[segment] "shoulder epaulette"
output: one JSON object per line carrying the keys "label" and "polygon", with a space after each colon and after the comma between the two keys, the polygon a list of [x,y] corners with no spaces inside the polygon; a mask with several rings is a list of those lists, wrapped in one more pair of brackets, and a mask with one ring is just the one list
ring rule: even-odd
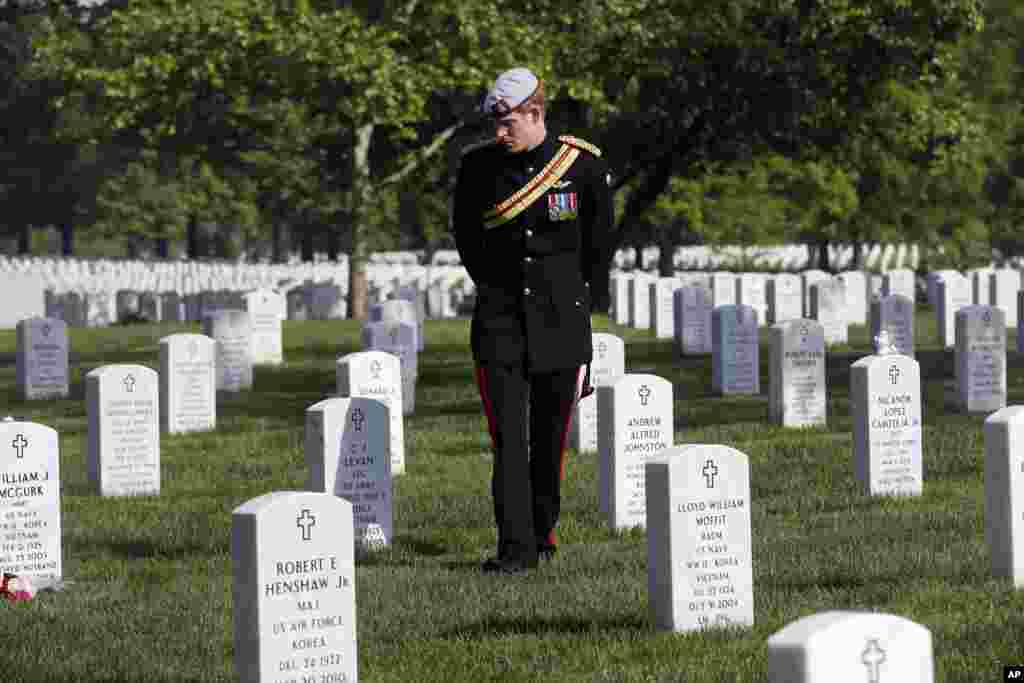
{"label": "shoulder epaulette", "polygon": [[480,140],[471,143],[465,146],[461,150],[460,155],[464,156],[476,150],[492,145],[496,144],[496,139],[492,138]]}
{"label": "shoulder epaulette", "polygon": [[557,139],[562,142],[582,150],[588,151],[595,156],[599,157],[603,156],[601,150],[596,146],[586,141],[576,137],[568,135],[562,135]]}

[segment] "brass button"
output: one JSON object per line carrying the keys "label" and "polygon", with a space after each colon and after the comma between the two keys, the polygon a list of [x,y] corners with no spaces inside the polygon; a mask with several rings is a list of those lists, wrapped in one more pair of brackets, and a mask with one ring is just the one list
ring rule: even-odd
{"label": "brass button", "polygon": [[532,257],[528,256],[527,255],[524,259],[525,262],[528,263],[532,263],[533,259]]}
{"label": "brass button", "polygon": [[531,229],[527,229],[525,232],[526,237],[532,237],[533,233],[533,232]]}
{"label": "brass button", "polygon": [[534,171],[534,167],[531,166],[527,168],[527,172],[529,173],[533,173]]}
{"label": "brass button", "polygon": [[528,296],[529,295],[531,294],[531,289],[528,287],[523,290],[524,295]]}

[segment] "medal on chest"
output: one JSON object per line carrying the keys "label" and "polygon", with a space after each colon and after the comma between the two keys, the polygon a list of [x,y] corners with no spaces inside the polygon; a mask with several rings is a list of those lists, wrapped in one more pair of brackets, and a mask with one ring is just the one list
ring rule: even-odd
{"label": "medal on chest", "polygon": [[552,221],[558,221],[573,220],[577,218],[578,212],[577,194],[574,192],[566,193],[551,193],[547,195],[549,218]]}

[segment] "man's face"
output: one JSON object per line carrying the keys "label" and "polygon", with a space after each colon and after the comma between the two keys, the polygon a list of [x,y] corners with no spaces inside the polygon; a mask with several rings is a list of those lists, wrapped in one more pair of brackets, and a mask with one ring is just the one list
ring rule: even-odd
{"label": "man's face", "polygon": [[531,108],[524,111],[515,111],[499,116],[494,119],[496,141],[512,154],[522,152],[539,143],[543,138],[543,126],[537,109]]}

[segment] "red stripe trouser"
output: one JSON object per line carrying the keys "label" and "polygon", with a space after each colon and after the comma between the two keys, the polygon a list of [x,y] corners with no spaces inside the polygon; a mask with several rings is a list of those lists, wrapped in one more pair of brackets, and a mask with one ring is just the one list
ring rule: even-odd
{"label": "red stripe trouser", "polygon": [[564,450],[573,406],[578,397],[579,368],[565,369],[542,373],[526,372],[522,366],[494,364],[477,365],[477,381],[494,449],[492,492],[498,536],[498,557],[531,563],[536,560],[538,545],[556,545],[554,531],[560,513],[560,485],[565,473]]}

